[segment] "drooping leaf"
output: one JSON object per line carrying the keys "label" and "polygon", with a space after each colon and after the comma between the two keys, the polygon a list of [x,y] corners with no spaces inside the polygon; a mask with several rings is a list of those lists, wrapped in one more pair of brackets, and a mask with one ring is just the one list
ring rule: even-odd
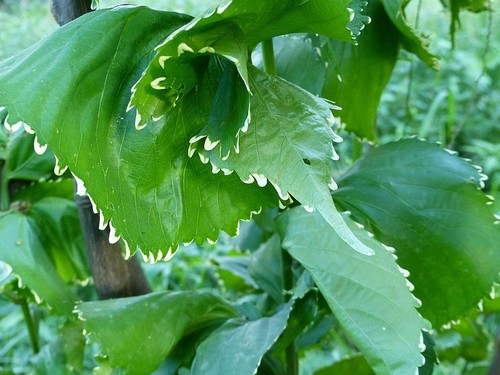
{"label": "drooping leaf", "polygon": [[259,186],[265,186],[269,180],[283,200],[289,199],[290,195],[304,205],[321,213],[327,221],[352,248],[364,254],[372,252],[353,235],[336,209],[330,195],[330,188],[335,188],[330,169],[330,161],[338,158],[333,147],[332,142],[341,140],[330,127],[334,122],[329,106],[326,102],[279,78],[266,75],[255,69],[250,69],[251,89],[253,93],[251,104],[252,113],[252,121],[247,132],[241,135],[239,143],[240,153],[232,153],[224,160],[217,151],[217,147],[211,151],[199,150],[201,158],[204,154],[208,156],[212,164],[223,170],[235,170],[242,180],[248,183],[256,181]]}
{"label": "drooping leaf", "polygon": [[40,239],[41,230],[34,220],[17,211],[8,213],[3,213],[0,218],[0,260],[9,264],[13,270],[21,279],[22,283],[26,285],[50,305],[57,314],[71,314],[76,297],[68,286],[61,280]]}
{"label": "drooping leaf", "polygon": [[[197,134],[206,123],[208,114],[198,113],[199,102],[203,99],[193,91],[181,104],[170,110],[155,125],[138,132],[134,126],[135,116],[126,110],[131,88],[154,55],[153,48],[170,33],[188,21],[189,17],[171,13],[155,11],[144,7],[120,7],[109,10],[92,12],[66,25],[45,40],[20,55],[0,64],[0,102],[8,106],[12,120],[21,119],[31,125],[41,143],[49,143],[58,159],[60,167],[69,165],[71,171],[84,182],[88,192],[106,220],[111,219],[117,235],[123,235],[132,253],[139,247],[153,258],[170,257],[179,242],[215,240],[221,228],[234,236],[239,219],[248,218],[263,205],[272,205],[276,199],[273,191],[243,184],[237,176],[213,175],[208,166],[188,157],[188,140]],[[34,72],[43,75],[43,79],[33,79]]]}
{"label": "drooping leaf", "polygon": [[376,115],[382,92],[390,77],[398,56],[400,45],[400,33],[388,17],[381,1],[377,0],[368,2],[365,14],[369,15],[372,21],[357,39],[357,45],[347,43],[332,39],[321,38],[320,46],[323,56],[327,58],[328,64],[325,82],[322,93],[324,97],[333,101],[343,109],[337,113],[349,132],[354,132],[358,137],[376,141]]}
{"label": "drooping leaf", "polygon": [[417,302],[412,296],[407,286],[407,282],[401,273],[392,255],[381,244],[354,225],[352,221],[348,221],[352,231],[375,252],[373,256],[366,256],[352,251],[318,213],[307,213],[303,208],[294,208],[280,217],[278,222],[283,238],[283,247],[310,272],[313,279],[336,317],[377,374],[414,374],[424,362],[421,352],[423,348],[421,329],[428,327],[415,308]]}
{"label": "drooping leaf", "polygon": [[[184,336],[190,332],[218,322],[222,322],[236,315],[235,311],[228,305],[217,297],[208,293],[192,292],[178,292],[174,293],[162,292],[142,296],[82,303],[77,306],[77,310],[85,323],[85,328],[92,341],[99,344],[103,353],[107,355],[113,367],[122,369],[128,374],[150,374],[156,369],[167,355]],[[140,359],[136,356],[140,352]]]}
{"label": "drooping leaf", "polygon": [[429,42],[426,36],[423,35],[412,27],[406,19],[404,10],[405,2],[404,0],[382,0],[385,9],[394,26],[398,29],[401,34],[401,41],[404,48],[410,52],[415,54],[425,63],[434,69],[438,69],[438,61],[436,56],[429,51]]}
{"label": "drooping leaf", "polygon": [[376,148],[351,168],[339,182],[339,189],[334,194],[335,199],[341,207],[352,212],[354,218],[366,224],[381,241],[397,249],[398,263],[410,271],[410,280],[416,287],[414,294],[423,302],[421,313],[437,327],[464,314],[489,292],[494,281],[498,280],[500,265],[500,230],[492,213],[487,206],[488,199],[479,189],[482,177],[476,169],[465,161],[444,151],[436,145],[413,139],[406,139]]}
{"label": "drooping leaf", "polygon": [[191,375],[231,374],[254,375],[263,357],[286,327],[293,301],[285,305],[273,316],[247,322],[235,319],[226,322],[209,336],[198,348],[191,370]]}

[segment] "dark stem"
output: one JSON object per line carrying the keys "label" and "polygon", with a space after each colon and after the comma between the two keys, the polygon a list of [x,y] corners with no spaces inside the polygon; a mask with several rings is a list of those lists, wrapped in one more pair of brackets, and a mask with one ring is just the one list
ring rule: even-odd
{"label": "dark stem", "polygon": [[[293,287],[294,287],[293,260],[291,256],[287,251],[283,249],[282,251],[283,275],[283,285],[286,292],[285,297],[286,302],[290,300]],[[286,368],[286,373],[289,375],[298,375],[298,371],[299,367],[298,362],[298,357],[296,348],[294,340],[292,341],[285,350]]]}
{"label": "dark stem", "polygon": [[152,291],[136,256],[127,261],[123,258],[121,247],[119,242],[114,244],[109,244],[109,229],[99,230],[99,215],[93,213],[90,201],[88,197],[75,196],[78,209],[84,237],[87,245],[88,255],[90,265],[95,287],[98,295],[100,299],[105,299],[123,297],[146,294]]}
{"label": "dark stem", "polygon": [[497,337],[496,344],[495,352],[489,370],[488,375],[499,375],[500,373],[500,333]]}
{"label": "dark stem", "polygon": [[51,10],[54,17],[58,24],[61,26],[77,18],[82,15],[91,11],[92,0],[51,0]]}
{"label": "dark stem", "polygon": [[28,331],[32,348],[34,354],[38,353],[40,349],[39,345],[39,341],[38,330],[36,322],[31,313],[27,300],[24,298],[18,300],[18,304],[22,307],[21,308],[23,315]]}

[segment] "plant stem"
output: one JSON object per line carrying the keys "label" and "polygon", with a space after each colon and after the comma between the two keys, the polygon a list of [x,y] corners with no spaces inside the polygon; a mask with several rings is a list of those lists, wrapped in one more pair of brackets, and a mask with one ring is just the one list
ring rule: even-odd
{"label": "plant stem", "polygon": [[273,43],[272,39],[269,39],[262,42],[262,54],[263,58],[264,70],[267,74],[271,75],[275,75],[277,74],[275,62]]}
{"label": "plant stem", "polygon": [[7,167],[8,166],[4,165],[0,167],[0,211],[5,211],[9,209],[10,202],[9,193],[7,174]]}
{"label": "plant stem", "polygon": [[30,309],[26,299],[22,298],[18,303],[20,304],[26,325],[28,330],[32,348],[34,354],[38,353],[40,349],[39,346],[39,342],[38,331],[33,317],[30,311]]}
{"label": "plant stem", "polygon": [[[289,301],[291,297],[291,292],[294,286],[293,261],[292,257],[287,251],[283,249],[282,254],[282,265],[283,283],[284,289],[287,293],[285,296],[285,302]],[[292,341],[285,350],[286,372],[289,375],[298,375],[298,358],[295,343],[296,342]]]}

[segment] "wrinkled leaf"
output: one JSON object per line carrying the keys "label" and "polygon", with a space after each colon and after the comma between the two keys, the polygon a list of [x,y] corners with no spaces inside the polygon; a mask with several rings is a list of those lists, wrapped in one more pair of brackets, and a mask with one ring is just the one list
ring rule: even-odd
{"label": "wrinkled leaf", "polygon": [[413,139],[406,139],[376,148],[353,166],[339,181],[339,189],[334,194],[335,199],[341,207],[352,212],[355,219],[369,225],[370,230],[383,242],[397,249],[398,263],[410,271],[410,280],[416,287],[414,294],[423,302],[421,313],[437,327],[461,316],[478,303],[491,289],[493,282],[497,280],[500,267],[500,230],[492,213],[487,206],[488,199],[479,189],[481,177],[476,169],[465,161],[444,151],[436,145]]}
{"label": "wrinkled leaf", "polygon": [[330,188],[336,188],[330,173],[330,161],[338,158],[331,142],[341,140],[331,129],[334,120],[329,107],[325,102],[301,89],[279,78],[266,75],[253,68],[250,72],[251,89],[253,93],[251,105],[252,111],[252,121],[247,132],[240,136],[240,153],[232,153],[224,161],[215,150],[202,152],[210,158],[211,163],[223,170],[235,170],[242,180],[248,183],[256,181],[259,186],[264,186],[270,182],[283,200],[288,200],[291,195],[302,204],[321,213],[327,221],[352,248],[364,254],[372,252],[353,235],[336,209],[330,195]]}
{"label": "wrinkled leaf", "polygon": [[291,311],[292,301],[282,307],[275,315],[248,322],[237,320],[229,320],[215,331],[198,347],[191,371],[191,375],[230,374],[253,375],[258,367],[264,355],[278,338],[285,328]]}
{"label": "wrinkled leaf", "polygon": [[[233,66],[232,70],[226,67],[225,72],[226,81],[220,80],[222,104],[214,100],[209,110],[218,122],[209,120],[208,124],[191,141],[206,139],[205,148],[210,149],[221,142],[222,157],[226,155],[236,143],[240,129],[244,132],[250,120],[248,104],[250,87],[247,70],[248,50],[260,42],[278,35],[301,32],[308,32],[321,34],[347,41],[351,41],[366,20],[353,10],[348,8],[349,2],[345,1],[311,0],[306,1],[288,0],[259,2],[246,0],[234,0],[220,6],[208,13],[196,18],[167,37],[157,48],[157,54],[141,78],[134,87],[130,107],[136,107],[137,115],[136,125],[140,128],[146,125],[149,119],[160,117],[166,109],[175,105],[187,93],[195,87],[207,65],[207,61],[216,56],[224,58],[229,66]],[[226,107],[230,98],[236,102],[237,106]],[[228,88],[234,94],[228,97]]]}
{"label": "wrinkled leaf", "polygon": [[[92,341],[99,344],[103,353],[107,355],[113,367],[122,369],[128,374],[148,374],[154,371],[180,340],[188,333],[227,319],[236,315],[235,311],[228,305],[217,297],[209,293],[189,292],[180,292],[174,293],[163,292],[134,297],[124,298],[102,301],[81,303],[77,307],[80,316],[85,322],[85,328]],[[141,356],[139,361],[137,357],[138,352]]]}
{"label": "wrinkled leaf", "polygon": [[0,259],[10,265],[15,273],[21,278],[23,284],[25,284],[52,307],[57,314],[71,314],[76,297],[68,286],[62,281],[44,248],[43,244],[40,240],[40,236],[41,230],[34,220],[16,211],[0,216]]}
{"label": "wrinkled leaf", "polygon": [[[106,219],[111,219],[115,232],[111,240],[122,234],[132,253],[138,246],[153,259],[171,256],[178,243],[194,241],[201,242],[208,238],[216,240],[221,228],[233,235],[237,232],[237,220],[250,217],[251,213],[276,200],[271,190],[243,184],[237,176],[212,175],[209,167],[196,160],[188,158],[188,140],[197,134],[207,119],[198,113],[198,102],[202,100],[195,92],[153,126],[139,132],[134,128],[135,115],[126,111],[132,84],[136,81],[153,56],[153,48],[170,33],[190,19],[186,16],[153,10],[143,7],[118,7],[111,10],[92,12],[68,24],[37,45],[17,56],[0,64],[0,102],[8,106],[13,120],[17,117],[30,124],[36,132],[40,142],[50,144],[59,160],[60,168],[68,165],[73,173],[83,180],[89,194]],[[44,76],[33,81],[33,72]]]}
{"label": "wrinkled leaf", "polygon": [[343,109],[337,113],[348,130],[355,133],[358,137],[367,139],[372,141],[376,140],[376,129],[375,125],[378,107],[383,90],[389,79],[397,59],[400,46],[400,37],[398,29],[392,24],[385,11],[381,1],[368,1],[366,13],[373,20],[366,28],[358,39],[357,45],[347,43],[331,39],[323,39],[320,47],[323,52],[323,56],[329,57],[325,83],[322,93],[324,97],[333,101]]}
{"label": "wrinkled leaf", "polygon": [[424,363],[421,330],[427,325],[415,308],[417,303],[408,289],[407,282],[401,273],[392,255],[379,243],[349,221],[352,231],[376,252],[373,256],[366,256],[352,251],[318,213],[308,213],[301,208],[295,208],[281,216],[278,223],[283,237],[283,247],[310,272],[313,279],[336,317],[377,374],[414,374],[419,366]]}

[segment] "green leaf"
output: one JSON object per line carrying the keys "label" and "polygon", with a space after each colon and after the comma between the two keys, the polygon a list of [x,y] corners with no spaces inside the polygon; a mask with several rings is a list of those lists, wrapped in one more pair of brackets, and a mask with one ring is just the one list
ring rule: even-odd
{"label": "green leaf", "polygon": [[6,169],[2,172],[7,174],[4,178],[11,180],[15,179],[26,180],[32,180],[37,181],[41,179],[47,179],[53,176],[54,162],[54,156],[51,151],[46,152],[42,155],[37,155],[34,151],[35,136],[22,131],[18,131],[9,137],[9,141],[7,146]]}
{"label": "green leaf", "polygon": [[362,355],[355,355],[341,360],[329,366],[320,369],[314,372],[313,375],[345,374],[368,375],[373,375],[374,373],[370,366],[366,360]]}
{"label": "green leaf", "polygon": [[[333,101],[343,109],[338,114],[348,131],[354,132],[358,137],[376,141],[376,129],[375,125],[378,107],[383,90],[391,76],[400,48],[400,34],[397,28],[393,25],[388,17],[381,1],[369,1],[365,13],[370,16],[372,21],[357,39],[357,45],[330,39],[321,38],[320,46],[323,56],[328,59],[328,64],[325,83],[322,93],[324,97]],[[363,91],[363,95],[358,94]]]}
{"label": "green leaf", "polygon": [[394,26],[398,29],[401,34],[401,41],[405,49],[415,54],[425,63],[434,69],[438,69],[438,61],[436,56],[429,51],[429,43],[426,37],[419,33],[410,25],[406,19],[404,10],[405,2],[404,0],[382,0],[385,9]]}
{"label": "green leaf", "polygon": [[61,198],[48,197],[35,202],[30,209],[27,214],[34,219],[42,230],[40,239],[44,245],[45,250],[50,257],[59,274],[64,281],[69,282],[88,279],[90,275],[86,251],[81,230],[81,225],[76,206],[74,201]]}
{"label": "green leaf", "polygon": [[373,256],[366,256],[351,250],[318,213],[308,213],[301,208],[295,208],[284,214],[277,220],[283,237],[283,247],[310,272],[314,281],[338,320],[377,374],[414,374],[425,361],[421,353],[423,343],[421,330],[426,327],[426,323],[414,308],[418,304],[408,289],[407,282],[400,271],[392,255],[379,243],[349,220],[349,224],[354,233],[375,252]]}
{"label": "green leaf", "polygon": [[257,182],[258,186],[265,186],[268,181],[274,186],[282,200],[288,200],[290,195],[311,210],[318,210],[327,221],[352,248],[364,254],[370,254],[371,250],[359,241],[351,232],[336,209],[331,198],[330,188],[336,188],[330,170],[330,161],[338,158],[331,142],[342,139],[331,130],[334,120],[328,104],[320,99],[294,85],[279,78],[266,75],[253,68],[250,72],[251,89],[253,93],[251,105],[253,119],[247,132],[241,135],[239,143],[240,152],[231,154],[224,160],[217,151],[217,147],[211,151],[198,150],[202,159],[204,154],[210,158],[211,163],[224,171],[235,170],[242,180],[247,183]]}
{"label": "green leaf", "polygon": [[[191,292],[180,292],[176,293],[162,292],[142,296],[102,301],[81,303],[76,307],[80,316],[85,322],[85,328],[93,342],[100,344],[103,353],[107,355],[113,367],[122,369],[131,374],[148,374],[153,372],[181,339],[190,332],[227,319],[236,315],[235,311],[228,305],[217,297],[209,293]],[[140,352],[140,361],[136,356]]]}
{"label": "green leaf", "polygon": [[226,322],[209,336],[198,348],[191,370],[191,375],[231,374],[254,375],[264,355],[278,338],[285,328],[291,311],[292,301],[280,309],[275,315],[248,322],[234,319]]}
{"label": "green leaf", "polygon": [[[151,260],[171,257],[180,242],[216,240],[221,228],[232,235],[236,234],[238,219],[248,219],[253,211],[257,211],[264,205],[273,205],[277,200],[273,191],[243,184],[237,176],[213,175],[208,166],[188,157],[188,140],[197,134],[207,121],[198,111],[199,103],[204,99],[192,91],[182,103],[169,111],[157,124],[139,132],[134,129],[135,116],[126,110],[132,84],[137,80],[153,56],[153,48],[175,29],[187,22],[190,18],[178,14],[155,11],[144,7],[118,7],[111,10],[92,12],[68,24],[43,41],[20,55],[0,64],[0,101],[8,105],[11,115],[31,124],[41,142],[50,144],[59,160],[59,170],[68,164],[73,174],[83,181],[88,193],[101,212],[103,226],[110,218],[113,224],[110,239],[115,241],[122,234],[131,253],[139,246]],[[34,70],[44,79],[33,79]]]}
{"label": "green leaf", "polygon": [[68,286],[61,280],[45,250],[43,244],[40,240],[40,235],[41,231],[36,222],[32,219],[16,211],[0,216],[0,237],[2,240],[0,243],[0,259],[10,265],[15,273],[21,278],[22,283],[26,285],[51,306],[57,314],[71,314],[76,297]]}
{"label": "green leaf", "polygon": [[250,274],[255,281],[260,287],[265,292],[278,303],[284,303],[284,286],[282,274],[283,274],[283,266],[281,242],[279,236],[275,234],[266,242],[261,245],[251,256],[248,268]]}
{"label": "green leaf", "polygon": [[443,150],[436,145],[413,139],[406,139],[376,148],[353,166],[339,182],[340,187],[334,194],[335,199],[341,207],[352,212],[354,218],[368,225],[370,230],[383,242],[397,249],[398,263],[410,271],[410,280],[416,287],[414,294],[423,302],[421,313],[437,327],[453,319],[457,319],[478,303],[491,289],[493,282],[498,280],[500,231],[493,215],[487,205],[488,199],[479,189],[482,177],[476,169],[465,161]]}

